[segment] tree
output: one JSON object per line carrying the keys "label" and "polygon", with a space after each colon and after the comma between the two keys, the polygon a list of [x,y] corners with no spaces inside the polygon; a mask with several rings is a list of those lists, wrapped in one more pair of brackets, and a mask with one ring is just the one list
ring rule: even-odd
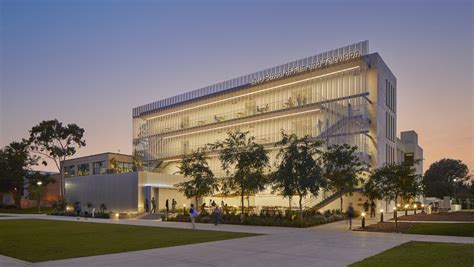
{"label": "tree", "polygon": [[31,169],[32,166],[37,165],[38,158],[29,154],[28,150],[29,144],[25,139],[20,142],[13,142],[8,145],[4,149],[0,149],[0,192],[12,193],[17,207],[19,208],[24,186],[24,180],[26,176]]}
{"label": "tree", "polygon": [[223,140],[210,145],[211,149],[218,151],[222,169],[226,171],[226,176],[224,180],[225,187],[241,195],[241,203],[242,219],[244,215],[244,197],[260,191],[264,189],[268,182],[268,177],[265,173],[266,168],[268,167],[269,161],[268,153],[261,144],[257,144],[254,136],[249,136],[249,132],[243,132],[236,130],[227,133],[227,137]]}
{"label": "tree", "polygon": [[320,161],[314,158],[322,152],[319,149],[322,143],[319,141],[312,141],[308,135],[300,139],[294,134],[287,134],[282,131],[282,140],[275,144],[277,146],[282,146],[277,156],[281,161],[278,166],[276,171],[272,174],[273,189],[280,191],[283,196],[291,198],[293,195],[297,194],[299,198],[299,213],[300,221],[303,221],[303,212],[302,201],[304,197],[311,193],[315,196],[319,195],[319,190],[326,185],[322,175],[322,169]]}
{"label": "tree", "polygon": [[442,198],[445,196],[451,196],[456,197],[454,194],[464,190],[469,191],[469,186],[466,182],[470,179],[468,167],[460,160],[446,158],[438,161],[432,164],[425,173],[423,179],[423,183],[426,189],[426,196]]}
{"label": "tree", "polygon": [[178,189],[181,192],[188,198],[195,198],[196,203],[196,207],[198,210],[199,204],[198,199],[204,196],[207,196],[212,194],[219,189],[218,182],[213,173],[208,165],[207,159],[205,156],[205,150],[199,149],[183,157],[180,162],[178,167],[179,169],[178,173],[189,179],[189,180],[175,185]]}
{"label": "tree", "polygon": [[362,164],[356,154],[357,147],[346,144],[339,145],[339,143],[328,147],[322,156],[325,170],[324,175],[328,182],[328,189],[340,196],[340,204],[341,212],[343,209],[343,196],[348,194],[351,195],[362,181],[360,175],[364,169]]}
{"label": "tree", "polygon": [[27,174],[26,179],[28,180],[29,184],[28,190],[29,192],[30,199],[36,200],[37,204],[38,212],[40,212],[40,208],[41,200],[44,196],[44,194],[46,191],[46,186],[52,183],[55,183],[55,180],[48,174],[44,174],[38,171],[32,171]]}
{"label": "tree", "polygon": [[393,200],[397,203],[399,196],[404,202],[408,202],[411,199],[421,194],[423,187],[421,183],[421,177],[415,174],[415,168],[409,164],[403,163],[390,163],[371,171],[367,180],[363,187],[365,195],[372,199],[385,199],[387,202]]}
{"label": "tree", "polygon": [[[72,156],[76,153],[77,149],[86,145],[85,140],[83,141],[84,129],[75,124],[69,124],[64,127],[62,123],[55,119],[56,120],[43,121],[41,122],[30,130],[30,136],[29,141],[31,144],[31,151],[49,159],[54,163],[60,174],[60,197],[63,198],[65,194],[64,189],[64,170],[63,166],[64,162],[67,158]],[[43,160],[43,165],[47,166],[47,161]]]}

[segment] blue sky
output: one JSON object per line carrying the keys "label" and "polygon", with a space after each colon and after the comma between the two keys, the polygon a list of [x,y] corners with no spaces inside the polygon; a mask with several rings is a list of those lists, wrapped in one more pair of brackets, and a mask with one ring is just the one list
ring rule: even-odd
{"label": "blue sky", "polygon": [[19,1],[1,0],[1,68],[0,147],[25,136],[30,128],[41,120],[56,118],[65,122],[75,122],[86,129],[87,147],[80,150],[78,156],[107,151],[131,153],[132,126],[131,119],[131,108],[160,99],[362,40],[370,40],[370,52],[379,52],[398,79],[398,131],[415,129],[419,134],[426,158],[425,166],[442,157],[458,158],[466,162],[474,170],[473,87],[473,1],[121,1],[117,0],[73,1]]}

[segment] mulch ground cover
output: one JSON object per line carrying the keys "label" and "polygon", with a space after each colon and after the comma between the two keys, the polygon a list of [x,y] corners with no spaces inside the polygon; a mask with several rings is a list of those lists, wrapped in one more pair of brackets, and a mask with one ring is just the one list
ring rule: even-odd
{"label": "mulch ground cover", "polygon": [[415,215],[399,216],[398,219],[400,221],[473,221],[474,223],[474,212],[440,212],[438,213],[427,214],[425,213],[419,213]]}

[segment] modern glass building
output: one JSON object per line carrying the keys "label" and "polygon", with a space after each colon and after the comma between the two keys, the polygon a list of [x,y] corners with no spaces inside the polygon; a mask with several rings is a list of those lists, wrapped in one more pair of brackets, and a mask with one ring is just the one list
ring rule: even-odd
{"label": "modern glass building", "polygon": [[[278,66],[138,107],[133,110],[134,138],[133,143],[134,153],[142,156],[149,171],[172,173],[176,172],[176,161],[185,153],[224,138],[228,131],[237,129],[248,131],[271,150],[275,142],[280,140],[282,130],[302,136],[306,135],[325,140],[329,143],[346,143],[358,146],[360,158],[374,166],[380,165],[388,161],[396,161],[396,79],[379,55],[368,53],[368,40],[357,43]],[[210,165],[218,176],[221,172],[217,159],[211,159]]]}

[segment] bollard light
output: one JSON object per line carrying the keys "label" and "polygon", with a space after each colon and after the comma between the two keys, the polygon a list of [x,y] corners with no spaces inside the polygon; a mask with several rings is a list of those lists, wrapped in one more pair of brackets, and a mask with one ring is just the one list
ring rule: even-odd
{"label": "bollard light", "polygon": [[365,219],[366,213],[364,212],[361,213],[362,219],[362,228],[365,228]]}
{"label": "bollard light", "polygon": [[380,211],[380,222],[383,222],[384,218],[383,220],[383,214],[384,210],[382,208]]}
{"label": "bollard light", "polygon": [[424,213],[424,209],[425,205],[423,204],[421,204],[422,212],[423,213]]}
{"label": "bollard light", "polygon": [[407,203],[405,206],[405,216],[409,215],[408,214],[408,209],[409,205]]}
{"label": "bollard light", "polygon": [[418,205],[414,204],[414,213],[416,216],[416,212],[417,206]]}
{"label": "bollard light", "polygon": [[397,209],[395,206],[393,209],[394,212],[393,215],[395,221],[395,225],[397,229],[398,224],[397,217]]}
{"label": "bollard light", "polygon": [[116,213],[115,215],[116,219],[119,219],[119,213]]}

